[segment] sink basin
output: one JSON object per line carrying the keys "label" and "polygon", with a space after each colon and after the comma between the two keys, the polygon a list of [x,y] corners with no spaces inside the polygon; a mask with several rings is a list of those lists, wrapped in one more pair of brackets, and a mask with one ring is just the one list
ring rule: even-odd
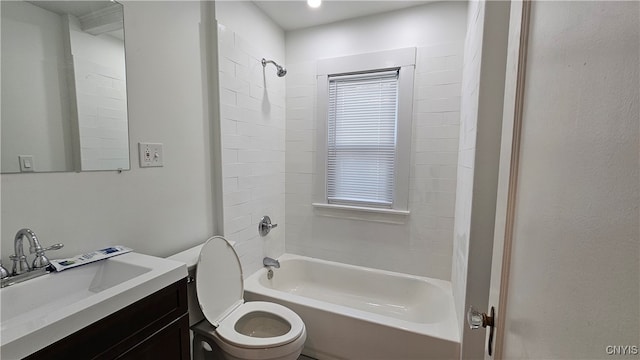
{"label": "sink basin", "polygon": [[49,274],[1,289],[0,294],[1,345],[0,350],[2,358],[22,358],[98,320],[185,277],[188,273],[184,264],[169,260],[136,253],[128,253],[94,263],[56,273]]}

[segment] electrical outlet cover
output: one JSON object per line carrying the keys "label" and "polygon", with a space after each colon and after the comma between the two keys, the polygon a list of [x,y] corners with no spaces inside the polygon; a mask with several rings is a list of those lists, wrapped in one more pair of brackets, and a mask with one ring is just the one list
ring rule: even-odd
{"label": "electrical outlet cover", "polygon": [[139,142],[139,159],[141,168],[148,167],[163,167],[163,144],[159,143],[147,143]]}

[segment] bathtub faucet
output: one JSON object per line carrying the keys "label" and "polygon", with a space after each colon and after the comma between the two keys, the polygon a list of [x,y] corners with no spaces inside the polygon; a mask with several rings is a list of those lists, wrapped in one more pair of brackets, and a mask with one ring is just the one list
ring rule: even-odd
{"label": "bathtub faucet", "polygon": [[266,267],[271,267],[280,268],[280,264],[278,260],[269,257],[265,257],[263,260],[263,265]]}

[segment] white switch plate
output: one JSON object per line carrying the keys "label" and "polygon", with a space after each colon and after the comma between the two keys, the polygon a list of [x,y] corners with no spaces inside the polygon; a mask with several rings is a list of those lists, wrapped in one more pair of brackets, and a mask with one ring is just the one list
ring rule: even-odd
{"label": "white switch plate", "polygon": [[159,143],[145,143],[139,142],[139,160],[141,168],[148,167],[163,167],[163,144]]}
{"label": "white switch plate", "polygon": [[19,159],[20,171],[23,172],[34,172],[34,166],[33,155],[18,155]]}

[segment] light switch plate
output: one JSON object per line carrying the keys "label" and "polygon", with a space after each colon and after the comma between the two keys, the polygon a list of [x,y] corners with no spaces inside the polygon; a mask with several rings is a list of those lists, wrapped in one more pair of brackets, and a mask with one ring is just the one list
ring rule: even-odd
{"label": "light switch plate", "polygon": [[34,172],[34,166],[33,155],[18,155],[19,159],[20,171],[23,172]]}
{"label": "light switch plate", "polygon": [[148,167],[163,167],[163,144],[159,143],[147,143],[139,142],[139,160],[141,168]]}

